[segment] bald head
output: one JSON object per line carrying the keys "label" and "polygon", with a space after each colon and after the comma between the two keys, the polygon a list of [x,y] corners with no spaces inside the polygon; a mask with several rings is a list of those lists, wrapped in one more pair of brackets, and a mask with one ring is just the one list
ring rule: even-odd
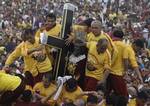
{"label": "bald head", "polygon": [[108,46],[108,40],[106,39],[100,39],[97,44],[97,52],[99,53],[103,53],[107,50]]}
{"label": "bald head", "polygon": [[98,44],[102,45],[106,44],[104,45],[108,44],[108,40],[104,38],[99,40],[98,39]]}
{"label": "bald head", "polygon": [[101,27],[102,25],[100,21],[96,20],[92,22],[91,25],[91,29],[92,33],[96,36],[99,36],[101,33]]}

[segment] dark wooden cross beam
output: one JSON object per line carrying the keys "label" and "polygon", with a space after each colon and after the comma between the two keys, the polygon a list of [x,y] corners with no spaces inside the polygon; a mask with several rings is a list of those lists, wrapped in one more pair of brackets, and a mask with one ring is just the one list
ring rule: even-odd
{"label": "dark wooden cross beam", "polygon": [[60,38],[52,37],[53,36],[48,36],[47,40],[47,44],[57,48],[58,50],[58,52],[55,60],[54,71],[54,76],[56,80],[57,76],[61,76],[65,75],[66,71],[67,64],[67,60],[66,57],[68,57],[69,51],[68,52],[68,48],[65,44],[65,39],[66,39],[68,34],[71,32],[71,28],[73,19],[74,9],[75,11],[75,6],[69,3],[66,3],[64,6],[63,15],[62,30],[61,28]]}

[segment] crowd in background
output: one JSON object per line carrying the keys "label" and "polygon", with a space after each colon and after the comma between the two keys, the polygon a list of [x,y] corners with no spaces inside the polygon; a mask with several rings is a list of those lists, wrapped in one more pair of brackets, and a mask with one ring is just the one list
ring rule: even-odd
{"label": "crowd in background", "polygon": [[[139,86],[139,82],[136,80],[137,78],[131,68],[127,73],[126,80],[129,90],[131,97],[137,96],[145,99],[150,98],[150,1],[148,0],[2,0],[0,3],[0,71],[5,66],[5,62],[9,55],[16,47],[18,45],[22,42],[21,36],[23,32],[23,29],[27,28],[31,28],[36,30],[42,27],[46,21],[46,15],[50,13],[55,13],[57,18],[56,22],[61,24],[62,20],[63,10],[64,3],[69,2],[75,5],[76,7],[73,20],[73,25],[76,25],[87,19],[91,18],[94,20],[99,20],[102,24],[103,31],[111,36],[115,28],[121,28],[125,34],[124,38],[124,42],[129,44],[133,42],[138,39],[141,39],[144,43],[144,49],[137,54],[139,55],[136,56],[144,84]],[[23,58],[19,57],[14,63],[9,66],[10,70],[15,73],[18,72],[18,73],[23,72],[24,65]],[[149,97],[145,96],[145,94],[138,95],[138,91],[142,88],[146,90]],[[75,106],[84,106],[83,100],[77,100],[75,104],[79,104]],[[87,101],[96,102],[96,96],[90,96]],[[68,82],[67,84],[71,83],[75,83],[73,79],[72,82]],[[85,92],[88,93],[95,94],[95,92]],[[65,106],[74,106],[69,104]]]}

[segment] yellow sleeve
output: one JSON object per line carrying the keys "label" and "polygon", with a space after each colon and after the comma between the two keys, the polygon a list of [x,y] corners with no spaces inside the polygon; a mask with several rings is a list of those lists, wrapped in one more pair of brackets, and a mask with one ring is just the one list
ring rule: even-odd
{"label": "yellow sleeve", "polygon": [[92,32],[90,32],[90,33],[86,35],[86,39],[87,43],[89,40],[90,42],[93,36]]}
{"label": "yellow sleeve", "polygon": [[137,61],[135,55],[134,51],[132,51],[131,53],[130,51],[129,59],[132,67],[138,67]]}
{"label": "yellow sleeve", "polygon": [[97,44],[97,42],[93,41],[89,41],[91,42],[87,42],[86,45],[86,46],[88,49]]}
{"label": "yellow sleeve", "polygon": [[132,47],[126,47],[123,53],[124,53],[123,56],[124,59],[129,59],[130,63],[132,67],[138,67],[137,61],[135,55],[134,51],[133,51]]}
{"label": "yellow sleeve", "polygon": [[129,59],[129,51],[130,53],[129,47],[126,47],[123,53],[123,59]]}
{"label": "yellow sleeve", "polygon": [[89,35],[86,35],[86,41],[89,41]]}
{"label": "yellow sleeve", "polygon": [[[75,99],[79,99],[81,94],[82,94],[83,90],[78,86],[77,93],[76,92],[77,95]],[[83,98],[82,97],[82,99],[83,99]]]}
{"label": "yellow sleeve", "polygon": [[20,56],[21,56],[21,50],[22,44],[23,43],[19,44],[16,48],[8,57],[5,63],[5,65],[11,65],[14,61],[16,59]]}
{"label": "yellow sleeve", "polygon": [[108,50],[106,52],[104,64],[104,69],[110,69],[111,65],[111,56]]}
{"label": "yellow sleeve", "polygon": [[89,49],[91,45],[91,42],[87,42],[86,45],[87,48]]}
{"label": "yellow sleeve", "polygon": [[41,33],[40,29],[38,30],[37,31],[35,35],[35,41],[36,43],[40,43],[39,39],[40,41],[40,33]]}
{"label": "yellow sleeve", "polygon": [[33,88],[33,92],[39,91],[41,87],[40,88],[40,83],[39,83],[35,84],[35,86]]}

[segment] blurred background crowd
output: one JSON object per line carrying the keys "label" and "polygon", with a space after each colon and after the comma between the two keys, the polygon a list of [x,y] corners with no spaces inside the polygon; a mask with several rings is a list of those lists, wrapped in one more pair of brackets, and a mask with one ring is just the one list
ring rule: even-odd
{"label": "blurred background crowd", "polygon": [[[2,69],[8,56],[15,48],[18,45],[22,42],[21,37],[22,31],[24,28],[28,28],[32,27],[34,29],[39,29],[44,23],[46,19],[46,15],[50,13],[55,13],[57,17],[57,23],[61,23],[62,21],[63,6],[65,2],[70,2],[76,6],[76,8],[73,20],[73,24],[78,24],[84,20],[91,18],[101,21],[102,25],[104,31],[111,36],[113,29],[117,27],[122,29],[125,33],[124,42],[128,43],[132,42],[137,39],[143,40],[144,44],[144,50],[137,55],[137,59],[140,69],[144,83],[144,87],[150,89],[150,1],[148,0],[2,0],[0,3],[0,69]],[[129,71],[126,79],[132,93],[130,94],[137,95],[134,89],[138,90],[139,86],[133,71]],[[23,72],[24,63],[23,65],[23,60],[21,57],[13,63],[10,67],[14,72],[19,71]]]}

